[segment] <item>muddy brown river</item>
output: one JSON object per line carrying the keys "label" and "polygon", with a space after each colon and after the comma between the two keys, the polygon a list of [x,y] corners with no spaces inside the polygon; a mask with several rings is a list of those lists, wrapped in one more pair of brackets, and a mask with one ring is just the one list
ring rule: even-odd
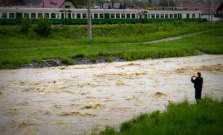
{"label": "muddy brown river", "polygon": [[142,113],[151,112],[157,109],[163,111],[169,102],[179,102],[186,99],[191,103],[195,103],[193,85],[190,81],[190,77],[196,74],[197,71],[201,71],[204,79],[204,85],[202,97],[211,97],[220,101],[223,97],[223,55],[202,55],[182,58],[173,58],[150,60],[146,60],[130,62],[121,62],[106,64],[86,65],[32,69],[0,70],[0,135],[61,135],[86,134],[90,133],[93,129],[98,130],[103,129],[107,124],[117,128],[121,122],[128,120]]}

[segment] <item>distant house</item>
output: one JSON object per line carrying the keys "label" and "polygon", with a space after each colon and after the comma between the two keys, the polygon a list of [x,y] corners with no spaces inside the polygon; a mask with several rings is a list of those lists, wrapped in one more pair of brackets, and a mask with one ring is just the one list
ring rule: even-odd
{"label": "distant house", "polygon": [[26,5],[17,5],[12,7],[20,7],[35,8],[77,8],[77,6],[70,0],[23,0],[25,4]]}
{"label": "distant house", "polygon": [[97,6],[99,10],[100,9],[110,9],[108,8],[115,9],[119,9],[119,8],[121,4],[122,3],[117,3],[111,2],[113,3],[103,3],[99,6]]}
{"label": "distant house", "polygon": [[223,3],[213,3],[205,2],[202,2],[198,3],[185,3],[179,4],[176,6],[181,7],[188,10],[200,10],[202,13],[202,18],[207,19],[209,21],[218,21],[222,19],[221,15],[223,14]]}

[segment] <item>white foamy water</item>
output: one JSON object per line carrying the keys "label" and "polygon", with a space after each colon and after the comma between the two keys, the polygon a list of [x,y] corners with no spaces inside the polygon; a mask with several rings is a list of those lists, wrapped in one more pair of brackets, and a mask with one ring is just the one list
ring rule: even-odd
{"label": "white foamy water", "polygon": [[179,102],[187,99],[189,102],[194,103],[194,90],[193,85],[190,81],[190,77],[200,70],[204,79],[203,97],[206,96],[221,100],[223,97],[223,74],[222,70],[223,60],[223,55],[203,55],[191,57],[136,61],[132,62],[121,62],[106,64],[88,65],[35,69],[0,70],[0,135],[21,135],[25,134],[38,135],[59,135],[64,134],[68,135],[85,133],[89,133],[93,128],[98,129],[103,129],[105,125],[109,125],[118,127],[121,122],[128,120],[142,113],[151,112],[155,110],[165,110],[165,106],[170,102]]}

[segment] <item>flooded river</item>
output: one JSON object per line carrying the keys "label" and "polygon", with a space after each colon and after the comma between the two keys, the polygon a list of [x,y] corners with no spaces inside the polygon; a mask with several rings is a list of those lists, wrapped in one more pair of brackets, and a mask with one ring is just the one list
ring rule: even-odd
{"label": "flooded river", "polygon": [[25,134],[36,135],[59,135],[64,134],[68,135],[89,133],[94,129],[102,129],[107,125],[118,127],[122,121],[128,120],[142,113],[149,112],[156,110],[165,110],[166,106],[169,102],[179,102],[187,99],[190,103],[194,103],[194,90],[193,85],[190,81],[190,77],[196,74],[197,71],[201,71],[204,79],[204,87],[202,97],[208,96],[219,100],[223,99],[223,55],[203,55],[180,58],[173,58],[127,62],[121,62],[106,64],[86,65],[33,69],[0,70],[0,135],[21,135]]}

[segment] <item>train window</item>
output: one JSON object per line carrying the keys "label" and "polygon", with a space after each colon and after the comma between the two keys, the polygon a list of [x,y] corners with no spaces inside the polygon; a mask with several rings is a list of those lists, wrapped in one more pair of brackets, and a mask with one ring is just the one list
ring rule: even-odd
{"label": "train window", "polygon": [[24,13],[24,18],[30,17],[29,16],[29,14],[28,13]]}
{"label": "train window", "polygon": [[100,14],[100,18],[104,18],[104,15],[102,14]]}
{"label": "train window", "polygon": [[2,18],[4,18],[2,19],[7,18],[7,13],[2,13]]}
{"label": "train window", "polygon": [[156,14],[156,18],[159,18],[159,14]]}
{"label": "train window", "polygon": [[151,14],[151,18],[155,18],[155,14]]}
{"label": "train window", "polygon": [[120,18],[120,14],[116,14],[116,18]]}
{"label": "train window", "polygon": [[170,14],[170,18],[173,18],[173,14]]}
{"label": "train window", "polygon": [[56,18],[56,14],[55,13],[51,13],[51,18],[55,19]]}
{"label": "train window", "polygon": [[13,13],[9,13],[9,18],[11,18],[11,19],[15,17],[15,14]]}
{"label": "train window", "polygon": [[192,18],[195,18],[195,14],[192,14]]}
{"label": "train window", "polygon": [[132,18],[136,18],[135,14],[132,14]]}
{"label": "train window", "polygon": [[130,18],[130,14],[127,14],[127,18]]}
{"label": "train window", "polygon": [[168,14],[165,14],[165,18],[168,18]]}
{"label": "train window", "polygon": [[174,14],[174,18],[177,18],[177,14]]}
{"label": "train window", "polygon": [[150,18],[150,14],[148,14],[148,18]]}
{"label": "train window", "polygon": [[58,12],[56,18],[60,18],[59,14]]}
{"label": "train window", "polygon": [[111,14],[111,18],[115,18],[115,15],[113,14]]}
{"label": "train window", "polygon": [[49,19],[49,13],[45,13],[44,16],[44,17],[48,17]]}
{"label": "train window", "polygon": [[36,18],[36,13],[31,13],[31,18]]}
{"label": "train window", "polygon": [[161,14],[161,18],[164,18],[164,14]]}
{"label": "train window", "polygon": [[86,14],[82,14],[83,19],[84,18],[87,18],[87,15]]}
{"label": "train window", "polygon": [[121,14],[121,17],[124,18],[125,18],[125,14]]}
{"label": "train window", "polygon": [[94,18],[98,19],[96,18],[98,18],[98,14],[94,14]]}
{"label": "train window", "polygon": [[187,14],[187,18],[189,18],[189,14]]}
{"label": "train window", "polygon": [[81,18],[81,14],[77,14],[77,18]]}
{"label": "train window", "polygon": [[72,14],[72,18],[75,18],[75,14]]}

